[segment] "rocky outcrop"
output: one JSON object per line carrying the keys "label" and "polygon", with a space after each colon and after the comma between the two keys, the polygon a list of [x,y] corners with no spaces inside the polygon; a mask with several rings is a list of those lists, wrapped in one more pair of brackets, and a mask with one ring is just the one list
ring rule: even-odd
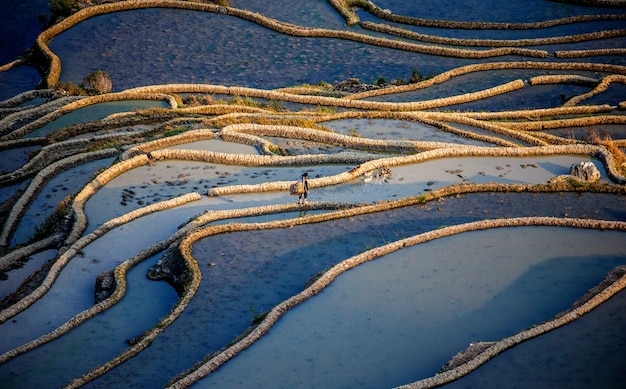
{"label": "rocky outcrop", "polygon": [[96,278],[95,285],[95,303],[97,304],[105,300],[111,296],[114,292],[117,284],[115,280],[114,271],[112,270],[108,270],[101,274]]}
{"label": "rocky outcrop", "polygon": [[185,261],[177,247],[177,242],[169,247],[155,265],[150,268],[147,275],[149,279],[156,281],[165,281],[172,285],[179,295],[179,297],[183,295],[186,287],[189,283],[192,276],[189,274],[190,270],[186,265]]}
{"label": "rocky outcrop", "polygon": [[601,177],[601,173],[593,162],[587,161],[574,164],[570,167],[570,175],[580,180],[588,182],[594,182],[598,181]]}

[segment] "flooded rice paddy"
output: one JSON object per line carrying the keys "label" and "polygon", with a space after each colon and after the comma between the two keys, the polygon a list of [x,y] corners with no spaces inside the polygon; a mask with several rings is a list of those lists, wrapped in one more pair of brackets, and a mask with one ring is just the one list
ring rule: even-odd
{"label": "flooded rice paddy", "polygon": [[[61,60],[24,55],[30,62],[2,67],[0,78],[0,168],[0,386],[10,388],[51,387],[435,387],[619,387],[624,348],[625,185],[624,58],[626,10],[620,0],[606,8],[536,0],[504,6],[497,1],[445,1],[431,5],[385,0],[345,9],[328,0],[232,1],[222,4],[151,0],[140,5],[125,1],[85,8],[44,33],[40,42]],[[29,0],[14,21],[24,34],[3,33],[3,64],[14,60],[39,31],[27,16],[39,9],[41,22],[51,14],[41,1]],[[103,70],[112,80],[112,91],[84,98],[85,106],[59,100],[95,70]],[[300,206],[288,187],[306,171],[310,176],[307,203]],[[446,365],[458,353],[485,341],[485,354],[467,355],[468,364]],[[573,177],[571,166],[583,163],[597,173],[597,181]]]}

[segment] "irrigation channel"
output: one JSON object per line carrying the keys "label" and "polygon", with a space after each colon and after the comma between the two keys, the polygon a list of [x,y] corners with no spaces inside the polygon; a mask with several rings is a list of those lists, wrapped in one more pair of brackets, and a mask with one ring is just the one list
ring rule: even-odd
{"label": "irrigation channel", "polygon": [[[132,0],[77,7],[61,18],[33,0],[15,21],[23,33],[7,32],[0,74],[0,384],[2,388],[59,387],[446,387],[621,387],[626,295],[626,100],[626,3],[621,0],[528,1],[504,6],[501,1],[444,1],[432,6],[392,0],[224,1]],[[310,191],[303,205],[288,189],[306,171]],[[38,9],[49,22],[30,39],[28,15]],[[21,41],[31,39],[31,50],[12,53]]]}

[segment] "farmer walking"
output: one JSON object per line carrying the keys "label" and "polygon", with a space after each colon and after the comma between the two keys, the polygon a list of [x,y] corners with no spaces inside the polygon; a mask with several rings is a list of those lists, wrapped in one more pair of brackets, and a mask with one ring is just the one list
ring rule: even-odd
{"label": "farmer walking", "polygon": [[304,172],[301,176],[298,181],[302,183],[302,189],[300,190],[298,195],[299,197],[298,203],[299,205],[306,204],[307,198],[309,192],[308,179],[308,173]]}

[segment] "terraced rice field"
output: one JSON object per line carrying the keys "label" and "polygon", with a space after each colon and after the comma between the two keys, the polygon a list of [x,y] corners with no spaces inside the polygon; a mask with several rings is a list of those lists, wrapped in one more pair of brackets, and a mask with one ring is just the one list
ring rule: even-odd
{"label": "terraced rice field", "polygon": [[[430,4],[388,0],[226,1],[129,0],[100,4],[82,3],[67,16],[50,20],[30,51],[0,68],[0,289],[0,387],[412,387],[620,387],[625,341],[626,177],[626,101],[626,3],[620,0],[500,2],[448,0]],[[302,206],[288,188],[306,171],[309,177],[308,199]],[[106,73],[112,87],[94,92],[84,80],[97,69]],[[571,167],[583,165],[589,175],[575,175]]]}

